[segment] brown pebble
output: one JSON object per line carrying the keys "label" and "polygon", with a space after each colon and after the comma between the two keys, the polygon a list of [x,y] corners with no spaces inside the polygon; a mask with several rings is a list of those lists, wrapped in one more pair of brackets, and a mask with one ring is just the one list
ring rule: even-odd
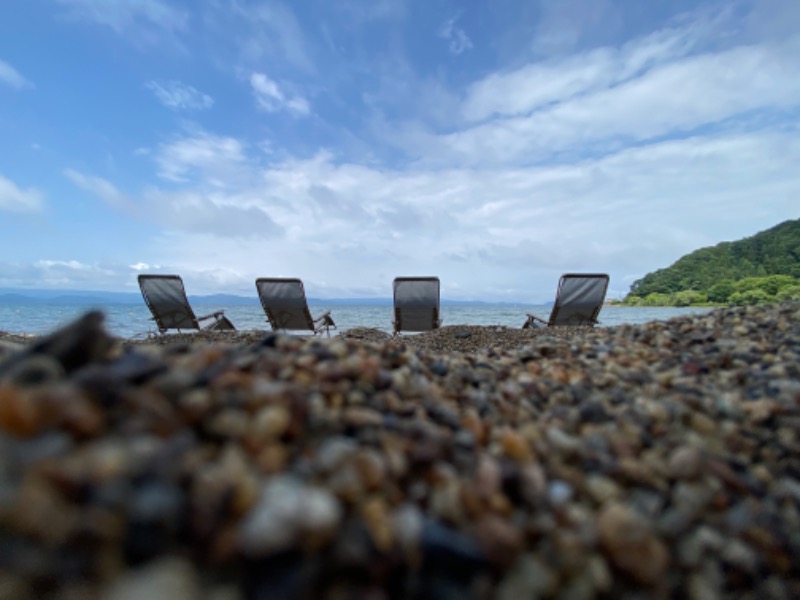
{"label": "brown pebble", "polygon": [[597,527],[599,543],[614,566],[644,585],[655,586],[660,583],[669,563],[669,554],[663,543],[658,539],[645,519],[622,504],[614,503],[603,508],[597,519]]}

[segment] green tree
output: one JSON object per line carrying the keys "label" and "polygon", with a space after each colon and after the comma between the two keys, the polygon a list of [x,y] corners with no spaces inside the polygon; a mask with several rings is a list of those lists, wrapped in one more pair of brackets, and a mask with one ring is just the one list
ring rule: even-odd
{"label": "green tree", "polygon": [[800,300],[800,285],[794,285],[792,286],[784,287],[777,293],[775,297],[776,301],[780,302],[784,302],[792,300]]}
{"label": "green tree", "polygon": [[654,292],[647,295],[644,299],[644,304],[647,306],[669,306],[672,304],[670,295],[663,293],[656,293]]}
{"label": "green tree", "polygon": [[[725,302],[732,292],[745,290],[730,290],[726,287],[712,288],[725,282],[735,282],[747,278],[767,278],[777,276],[787,276],[798,280],[800,276],[800,219],[784,222],[770,229],[735,242],[724,242],[712,247],[702,248],[684,256],[669,267],[654,271],[634,282],[626,300],[633,297],[646,298],[651,294],[669,294],[689,290],[696,290],[707,295],[712,302]],[[786,283],[782,282],[775,291],[765,287],[774,296]]]}
{"label": "green tree", "polygon": [[637,296],[629,296],[624,299],[624,304],[630,306],[644,306],[645,304],[644,299]]}
{"label": "green tree", "polygon": [[761,289],[750,289],[743,291],[735,291],[730,297],[730,303],[736,305],[753,305],[769,303],[769,302],[774,301],[774,296],[771,296]]}
{"label": "green tree", "polygon": [[707,296],[709,301],[715,303],[724,303],[728,302],[730,295],[735,291],[734,286],[734,282],[731,280],[724,280],[712,286],[708,289]]}
{"label": "green tree", "polygon": [[675,306],[689,306],[697,304],[705,304],[708,300],[707,295],[694,290],[684,290],[673,294],[671,298],[671,303]]}

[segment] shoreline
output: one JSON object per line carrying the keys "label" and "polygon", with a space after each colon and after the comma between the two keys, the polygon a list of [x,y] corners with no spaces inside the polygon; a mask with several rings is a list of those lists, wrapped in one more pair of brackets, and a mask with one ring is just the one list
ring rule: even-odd
{"label": "shoreline", "polygon": [[[105,313],[108,332],[119,338],[143,339],[156,332],[148,308],[142,303],[128,306],[123,311],[120,306],[76,306],[57,311],[52,307],[23,307],[17,311],[3,311],[0,305],[0,329],[10,334],[22,336],[26,334],[44,335],[64,325],[89,310],[100,310]],[[444,326],[457,325],[520,328],[526,319],[527,312],[538,312],[525,308],[510,310],[496,306],[485,308],[470,308],[452,307],[443,309]],[[379,310],[374,307],[344,306],[332,308],[339,332],[351,329],[370,328],[392,334],[391,307],[383,307]],[[654,320],[665,320],[691,312],[708,312],[709,308],[650,308],[605,307],[600,315],[600,328],[630,323],[642,323]],[[270,331],[270,327],[263,316],[263,309],[250,307],[215,305],[215,309],[223,309],[240,331]],[[549,314],[548,310],[537,314],[546,319]]]}
{"label": "shoreline", "polygon": [[[658,322],[581,330],[531,330],[451,325],[434,332],[378,341],[373,330],[354,330],[330,339],[261,335],[256,339],[221,333],[160,343],[128,343],[108,337],[96,315],[0,358],[0,448],[3,455],[0,542],[28,552],[8,554],[6,583],[34,597],[53,597],[55,591],[114,596],[166,593],[176,581],[194,597],[275,598],[392,596],[413,599],[448,594],[467,598],[590,597],[800,597],[800,302],[764,307],[729,308]],[[81,553],[65,561],[78,543]]]}

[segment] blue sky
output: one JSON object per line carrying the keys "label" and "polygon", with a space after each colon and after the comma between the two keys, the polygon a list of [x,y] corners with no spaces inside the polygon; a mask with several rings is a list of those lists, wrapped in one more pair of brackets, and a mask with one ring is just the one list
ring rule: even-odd
{"label": "blue sky", "polygon": [[622,296],[636,278],[669,264],[696,248],[742,238],[800,214],[800,3],[795,0],[690,1],[684,0],[454,0],[309,0],[301,2],[230,0],[4,0],[0,6],[0,287],[55,288],[137,291],[135,275],[144,271],[181,273],[190,293],[254,293],[258,276],[299,276],[314,297],[389,296],[395,275],[439,275],[445,298],[538,302],[552,300],[561,272],[609,272],[611,296]]}

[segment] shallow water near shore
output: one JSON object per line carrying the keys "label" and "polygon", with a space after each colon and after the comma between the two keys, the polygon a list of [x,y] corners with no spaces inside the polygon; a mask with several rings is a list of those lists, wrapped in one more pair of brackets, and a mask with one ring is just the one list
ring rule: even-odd
{"label": "shallow water near shore", "polygon": [[[106,327],[111,334],[125,338],[143,337],[156,330],[147,307],[142,305],[123,304],[100,306],[26,305],[0,305],[0,331],[18,334],[44,334],[62,326],[88,310],[100,308],[106,315]],[[442,306],[443,325],[495,325],[518,328],[522,326],[528,313],[547,319],[551,310],[550,306],[514,305],[487,305],[469,306]],[[360,327],[373,328],[391,333],[392,306],[356,305],[335,305],[319,303],[310,306],[313,316],[330,309],[339,331]],[[683,307],[639,307],[605,306],[600,313],[600,325],[607,327],[625,324],[635,324],[663,320],[682,315],[707,312],[709,308]],[[268,330],[269,326],[260,306],[227,306],[195,304],[194,309],[198,316],[222,309],[239,330]]]}

